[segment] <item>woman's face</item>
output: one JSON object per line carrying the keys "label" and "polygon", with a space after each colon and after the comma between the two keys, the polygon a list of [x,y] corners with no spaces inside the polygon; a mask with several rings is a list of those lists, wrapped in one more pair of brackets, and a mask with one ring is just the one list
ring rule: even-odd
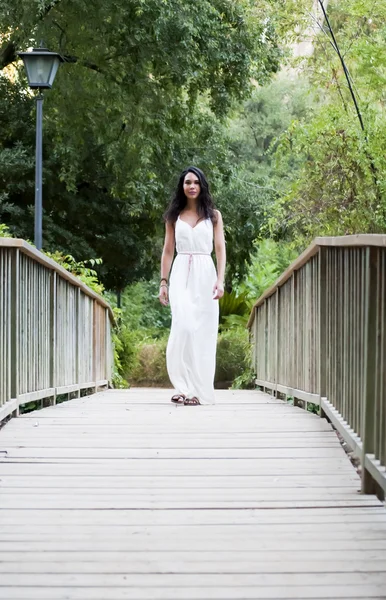
{"label": "woman's face", "polygon": [[185,177],[183,187],[185,195],[188,199],[197,199],[200,193],[201,189],[199,178],[192,172],[188,172]]}

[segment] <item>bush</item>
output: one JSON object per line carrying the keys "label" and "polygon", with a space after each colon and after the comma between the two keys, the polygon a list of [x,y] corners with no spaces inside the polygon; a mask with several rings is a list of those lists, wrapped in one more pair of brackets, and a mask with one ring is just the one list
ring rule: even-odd
{"label": "bush", "polygon": [[149,387],[169,387],[171,386],[166,367],[166,349],[168,337],[164,336],[163,338],[151,341],[147,340],[143,341],[137,348],[136,364],[132,370],[128,381],[133,385]]}
{"label": "bush", "polygon": [[216,363],[215,383],[216,387],[229,387],[236,378],[242,376],[244,372],[250,369],[250,346],[248,332],[245,328],[235,328],[221,332],[218,337]]}
{"label": "bush", "polygon": [[[154,340],[149,338],[138,340],[139,330],[131,333],[127,332],[119,338],[121,346],[119,351],[121,363],[120,373],[131,385],[149,387],[171,387],[166,366],[166,350],[168,334],[159,339]],[[229,387],[233,384],[237,388],[244,388],[253,387],[253,374],[250,367],[250,346],[247,329],[239,328],[220,333],[218,337],[215,380],[215,387],[220,388]]]}
{"label": "bush", "polygon": [[14,237],[11,234],[9,229],[5,224],[1,223],[0,224],[0,237],[6,238],[10,237]]}

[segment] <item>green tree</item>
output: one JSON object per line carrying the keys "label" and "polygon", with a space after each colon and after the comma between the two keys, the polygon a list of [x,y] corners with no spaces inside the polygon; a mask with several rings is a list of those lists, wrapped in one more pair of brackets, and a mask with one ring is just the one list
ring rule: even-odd
{"label": "green tree", "polygon": [[220,184],[217,189],[218,203],[224,217],[228,256],[227,287],[229,292],[234,282],[240,282],[247,273],[254,249],[255,239],[269,235],[268,224],[276,203],[287,188],[289,178],[295,178],[300,161],[294,157],[285,164],[279,166],[274,156],[282,135],[286,132],[294,120],[304,118],[311,112],[315,102],[306,82],[294,79],[283,73],[265,86],[255,88],[250,98],[233,112],[226,131],[224,145],[227,149],[227,156],[224,164],[229,166],[226,176],[218,177]]}
{"label": "green tree", "polygon": [[0,169],[3,176],[0,209],[3,220],[19,235],[31,237],[31,217],[33,202],[33,102],[26,90],[16,52],[44,40],[49,48],[60,51],[67,61],[59,70],[53,90],[46,95],[44,165],[45,245],[50,248],[58,247],[80,259],[96,255],[103,258],[102,274],[106,285],[118,289],[134,278],[148,274],[154,261],[154,240],[160,232],[160,218],[175,181],[175,174],[192,158],[211,171],[219,157],[209,148],[213,132],[218,129],[217,120],[223,117],[234,99],[248,97],[252,78],[262,83],[278,68],[280,54],[274,29],[266,15],[271,2],[257,11],[253,1],[199,0],[193,3],[183,0],[98,1],[91,6],[83,0],[68,3],[57,0],[27,0],[21,4],[6,0],[0,6],[2,28],[0,54],[1,99],[5,101],[3,117],[10,134],[1,150],[5,151]]}
{"label": "green tree", "polygon": [[291,173],[290,166],[295,156],[299,169],[284,181],[285,188],[273,210],[272,230],[297,239],[303,245],[316,235],[334,235],[364,232],[384,232],[386,225],[386,165],[384,147],[386,137],[385,90],[385,63],[386,7],[384,2],[377,0],[349,0],[345,3],[328,2],[328,16],[349,73],[363,126],[349,90],[345,73],[324,23],[324,31],[315,37],[313,57],[303,61],[303,71],[320,97],[320,108],[306,118],[296,120],[281,137],[277,154],[277,169]]}

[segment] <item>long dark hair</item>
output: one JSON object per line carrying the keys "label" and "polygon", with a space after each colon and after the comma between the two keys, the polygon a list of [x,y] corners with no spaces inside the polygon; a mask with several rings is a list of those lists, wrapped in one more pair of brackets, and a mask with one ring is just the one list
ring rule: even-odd
{"label": "long dark hair", "polygon": [[187,205],[187,199],[184,192],[184,180],[187,174],[190,172],[195,174],[199,180],[200,184],[200,193],[198,197],[197,209],[199,220],[204,219],[211,219],[213,224],[215,224],[217,219],[214,204],[209,189],[209,184],[202,170],[194,166],[190,166],[181,173],[175,194],[164,216],[164,220],[173,224],[175,223],[179,215]]}

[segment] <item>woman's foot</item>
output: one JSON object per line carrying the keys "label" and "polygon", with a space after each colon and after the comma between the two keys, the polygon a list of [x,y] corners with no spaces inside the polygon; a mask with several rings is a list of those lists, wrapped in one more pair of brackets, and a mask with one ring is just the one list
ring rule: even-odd
{"label": "woman's foot", "polygon": [[184,403],[186,399],[185,395],[179,393],[172,396],[171,401],[176,404],[184,404]]}
{"label": "woman's foot", "polygon": [[185,398],[184,403],[184,405],[193,406],[200,405],[200,402],[198,398],[197,397],[193,397],[191,398]]}

